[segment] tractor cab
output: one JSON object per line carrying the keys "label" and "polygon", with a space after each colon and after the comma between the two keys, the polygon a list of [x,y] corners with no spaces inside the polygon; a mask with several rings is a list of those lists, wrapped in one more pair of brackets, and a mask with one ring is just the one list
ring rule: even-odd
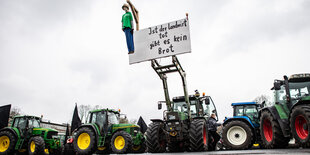
{"label": "tractor cab", "polygon": [[283,111],[280,115],[281,118],[287,118],[289,114],[290,109],[292,109],[296,103],[304,103],[310,101],[310,95],[309,97],[310,91],[310,74],[295,74],[289,77],[288,79],[285,75],[283,80],[275,80],[274,82],[274,86],[272,89],[274,92],[274,100],[273,104],[278,110]]}
{"label": "tractor cab", "polygon": [[113,124],[119,124],[119,120],[120,114],[118,111],[107,109],[101,109],[97,110],[91,111],[89,113],[89,119],[87,123],[92,124],[93,124],[97,125],[101,133],[105,133],[108,129],[109,127],[110,129]]}
{"label": "tractor cab", "polygon": [[187,119],[188,117],[188,109],[190,109],[191,118],[200,117],[206,117],[206,118],[210,117],[211,113],[215,113],[217,117],[217,114],[216,109],[213,101],[211,97],[209,96],[202,96],[201,98],[199,94],[194,94],[196,95],[189,95],[190,108],[188,108],[186,103],[185,101],[185,97],[183,96],[174,97],[172,100],[173,102],[172,101],[173,112],[169,112],[172,113],[177,113],[181,119],[182,120]]}
{"label": "tractor cab", "polygon": [[19,130],[23,130],[31,128],[39,128],[40,126],[40,118],[35,116],[16,116],[13,121],[12,127],[18,128]]}
{"label": "tractor cab", "polygon": [[248,122],[252,122],[252,124],[256,127],[260,126],[259,125],[258,109],[259,105],[255,102],[242,102],[238,103],[232,103],[233,109],[233,114],[234,118],[245,118],[251,120]]}
{"label": "tractor cab", "polygon": [[17,129],[18,130],[19,130],[21,137],[26,138],[27,138],[36,133],[38,132],[36,131],[40,129],[40,117],[32,116],[15,116],[13,122],[12,127]]}

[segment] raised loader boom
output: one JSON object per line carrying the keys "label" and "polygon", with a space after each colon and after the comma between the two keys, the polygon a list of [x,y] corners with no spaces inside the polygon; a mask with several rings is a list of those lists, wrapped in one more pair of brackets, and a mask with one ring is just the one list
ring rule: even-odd
{"label": "raised loader boom", "polygon": [[188,110],[188,116],[191,117],[191,112],[190,108],[189,97],[187,87],[186,78],[186,74],[176,56],[172,56],[172,64],[166,65],[160,65],[157,60],[151,60],[151,63],[152,67],[158,75],[162,81],[164,90],[166,103],[168,111],[173,111],[172,107],[171,106],[171,100],[170,100],[168,87],[167,80],[167,76],[166,74],[175,72],[179,72],[180,75],[182,80],[184,95]]}

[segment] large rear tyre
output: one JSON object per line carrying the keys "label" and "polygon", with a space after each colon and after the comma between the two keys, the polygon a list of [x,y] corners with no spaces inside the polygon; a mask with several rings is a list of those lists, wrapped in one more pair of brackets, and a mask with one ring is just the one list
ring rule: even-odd
{"label": "large rear tyre", "polygon": [[310,145],[310,106],[308,105],[299,105],[295,107],[294,107],[290,116],[290,125],[291,131],[296,142],[297,143],[301,146],[304,147],[309,147]]}
{"label": "large rear tyre", "polygon": [[16,139],[14,135],[13,136],[12,132],[8,131],[1,131],[0,134],[0,155],[13,154],[16,141]]}
{"label": "large rear tyre", "polygon": [[152,122],[148,127],[146,131],[146,144],[148,151],[148,152],[155,153],[161,153],[166,151],[166,145],[165,134],[163,130],[164,127],[162,123],[158,122]]}
{"label": "large rear tyre", "polygon": [[201,119],[196,119],[191,122],[189,134],[190,146],[190,150],[194,152],[202,151],[206,151],[208,147],[208,134],[206,121]]}
{"label": "large rear tyre", "polygon": [[253,133],[251,128],[247,124],[242,121],[236,120],[235,120],[228,122],[223,128],[223,141],[225,148],[230,149],[239,150],[246,149],[250,148],[253,144]]}
{"label": "large rear tyre", "polygon": [[40,155],[49,154],[48,150],[46,149],[45,151],[45,143],[43,138],[39,136],[37,136],[30,138],[30,139],[28,143],[28,155]]}
{"label": "large rear tyre", "polygon": [[287,147],[288,143],[290,139],[285,137],[284,136],[280,127],[277,121],[272,115],[269,111],[266,110],[262,112],[260,119],[260,131],[262,143],[262,146],[265,148],[271,149],[276,148],[282,148]]}
{"label": "large rear tyre", "polygon": [[119,131],[115,133],[112,137],[111,143],[111,147],[113,152],[118,154],[130,152],[131,151],[132,143],[132,138],[130,134],[124,131]]}
{"label": "large rear tyre", "polygon": [[93,130],[87,127],[83,127],[79,129],[74,136],[73,145],[75,152],[80,155],[85,155],[92,154],[97,150],[96,143],[96,138],[95,134]]}

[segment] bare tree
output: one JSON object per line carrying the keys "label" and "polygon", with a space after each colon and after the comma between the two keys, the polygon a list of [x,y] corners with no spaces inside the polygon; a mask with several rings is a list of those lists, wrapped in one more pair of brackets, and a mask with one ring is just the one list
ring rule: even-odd
{"label": "bare tree", "polygon": [[261,104],[265,101],[266,105],[267,104],[271,101],[269,101],[270,99],[270,97],[266,95],[261,95],[257,97],[252,101],[257,103],[260,104]]}
{"label": "bare tree", "polygon": [[21,115],[21,109],[18,107],[15,106],[11,108],[10,117],[11,118],[12,118],[16,116]]}
{"label": "bare tree", "polygon": [[88,117],[88,113],[91,109],[91,106],[89,105],[79,105],[78,107],[78,111],[81,121],[83,122],[84,119],[84,122],[87,122]]}
{"label": "bare tree", "polygon": [[127,124],[129,122],[127,116],[125,114],[121,114],[120,117],[119,123],[120,122],[122,124]]}
{"label": "bare tree", "polygon": [[132,119],[128,122],[131,124],[136,124],[137,123],[137,119]]}

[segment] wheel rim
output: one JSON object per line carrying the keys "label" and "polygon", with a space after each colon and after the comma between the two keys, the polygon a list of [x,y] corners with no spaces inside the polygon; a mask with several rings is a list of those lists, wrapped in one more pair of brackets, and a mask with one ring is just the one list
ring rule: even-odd
{"label": "wheel rim", "polygon": [[89,134],[87,133],[83,133],[79,135],[77,142],[79,148],[83,150],[84,150],[89,147],[91,139],[90,138]]}
{"label": "wheel rim", "polygon": [[9,137],[5,136],[1,136],[0,139],[0,152],[4,152],[8,149],[10,144],[10,140]]}
{"label": "wheel rim", "polygon": [[268,119],[264,119],[263,126],[263,130],[265,138],[268,142],[271,142],[272,140],[273,135],[271,123]]}
{"label": "wheel rim", "polygon": [[32,153],[35,152],[35,142],[33,140],[30,144],[30,150]]}
{"label": "wheel rim", "polygon": [[207,136],[205,127],[204,126],[203,133],[203,139],[204,145],[207,145]]}
{"label": "wheel rim", "polygon": [[304,139],[306,139],[308,136],[308,127],[306,119],[305,120],[304,116],[300,115],[296,117],[295,122],[295,128],[296,132],[299,137],[299,138]]}
{"label": "wheel rim", "polygon": [[247,138],[247,134],[246,132],[242,127],[238,126],[233,126],[228,130],[227,134],[228,140],[231,144],[235,145],[239,145],[243,144],[246,140]]}
{"label": "wheel rim", "polygon": [[114,145],[117,150],[122,150],[124,148],[125,144],[125,139],[121,136],[117,136],[114,141]]}
{"label": "wheel rim", "polygon": [[132,148],[132,150],[137,151],[141,148],[141,145],[134,145]]}
{"label": "wheel rim", "polygon": [[98,147],[98,150],[102,151],[106,149],[106,147]]}

